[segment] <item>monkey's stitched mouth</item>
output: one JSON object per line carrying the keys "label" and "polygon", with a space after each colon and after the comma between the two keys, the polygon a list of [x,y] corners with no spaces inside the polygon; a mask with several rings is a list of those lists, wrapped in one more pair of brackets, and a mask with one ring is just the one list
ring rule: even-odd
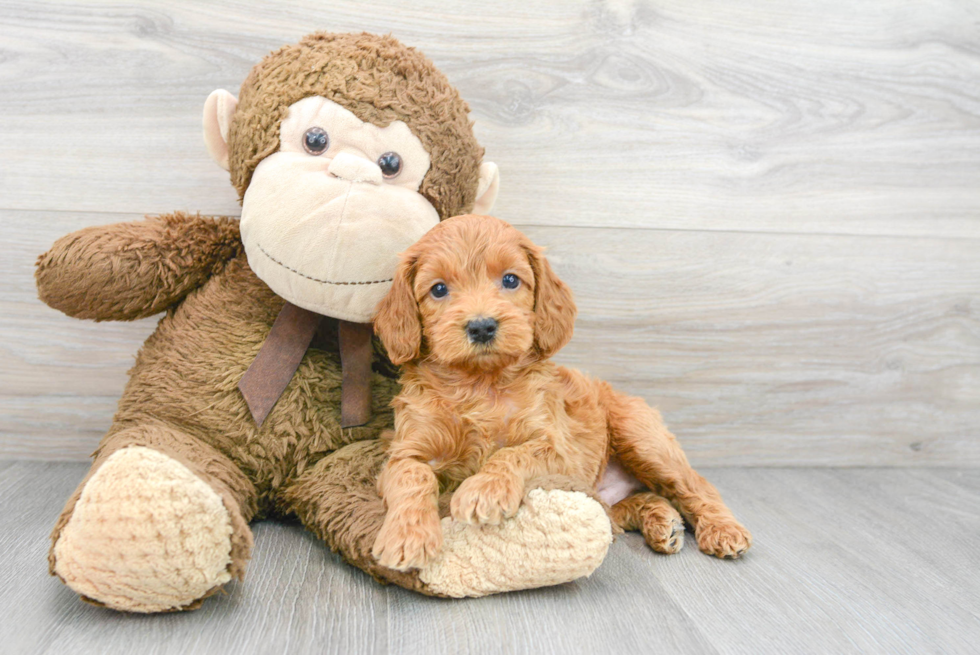
{"label": "monkey's stitched mouth", "polygon": [[306,274],[291,267],[280,261],[265,251],[261,244],[257,244],[258,249],[270,260],[285,269],[293,273],[302,277],[318,283],[331,285],[344,286],[372,285],[392,282],[394,278],[370,281],[333,281],[320,279]]}

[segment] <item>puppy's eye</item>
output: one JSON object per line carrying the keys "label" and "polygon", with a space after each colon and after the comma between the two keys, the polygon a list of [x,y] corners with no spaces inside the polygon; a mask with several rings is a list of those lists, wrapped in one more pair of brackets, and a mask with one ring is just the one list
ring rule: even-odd
{"label": "puppy's eye", "polygon": [[315,155],[319,155],[326,151],[329,145],[329,137],[326,131],[319,127],[311,127],[305,133],[303,137],[303,148],[310,154]]}
{"label": "puppy's eye", "polygon": [[519,287],[520,283],[520,279],[514,274],[508,273],[503,276],[502,280],[502,284],[503,288],[508,289],[515,289]]}
{"label": "puppy's eye", "polygon": [[445,284],[440,282],[434,285],[430,291],[430,294],[435,298],[441,298],[445,297],[448,293],[448,288]]}
{"label": "puppy's eye", "polygon": [[397,176],[401,171],[402,163],[400,156],[394,152],[387,152],[380,156],[377,163],[381,170],[384,177],[389,179]]}

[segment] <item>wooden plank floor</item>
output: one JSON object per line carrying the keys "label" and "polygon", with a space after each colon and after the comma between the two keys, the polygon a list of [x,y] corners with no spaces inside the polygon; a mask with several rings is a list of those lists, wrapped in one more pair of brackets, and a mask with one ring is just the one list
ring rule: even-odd
{"label": "wooden plank floor", "polygon": [[980,639],[980,571],[976,566],[980,537],[980,471],[948,469],[705,469],[756,538],[755,548],[740,562],[717,561],[699,554],[689,541],[680,555],[666,557],[652,553],[635,533],[614,542],[605,563],[591,578],[563,586],[473,600],[451,601],[422,597],[400,589],[382,587],[342,562],[298,526],[268,522],[255,525],[256,545],[246,582],[231,585],[228,594],[210,599],[197,612],[151,616],[123,615],[84,604],[46,572],[47,536],[62,503],[85,472],[85,464],[7,461],[0,466],[0,652],[62,655],[66,653],[170,653],[191,654],[306,653],[563,653],[975,653]]}

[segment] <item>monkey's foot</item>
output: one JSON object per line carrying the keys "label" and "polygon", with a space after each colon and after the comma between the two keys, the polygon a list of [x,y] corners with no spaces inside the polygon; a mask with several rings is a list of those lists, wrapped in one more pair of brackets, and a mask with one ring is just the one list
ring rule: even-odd
{"label": "monkey's foot", "polygon": [[612,540],[611,524],[602,506],[584,493],[575,491],[533,489],[527,493],[516,515],[498,525],[470,525],[447,517],[442,519],[443,546],[438,558],[419,571],[419,578],[433,592],[453,597],[478,597],[494,593],[561,584],[591,574],[603,560]]}
{"label": "monkey's foot", "polygon": [[55,572],[68,586],[85,598],[118,610],[144,613],[194,608],[204,598],[230,580],[232,522],[219,494],[179,462],[150,448],[135,446],[120,450],[110,456],[85,485],[71,517],[54,546]]}

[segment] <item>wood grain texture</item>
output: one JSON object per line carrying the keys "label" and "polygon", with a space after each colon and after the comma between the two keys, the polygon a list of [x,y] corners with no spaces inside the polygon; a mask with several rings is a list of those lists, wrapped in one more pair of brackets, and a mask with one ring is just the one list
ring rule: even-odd
{"label": "wood grain texture", "polygon": [[504,184],[495,213],[521,226],[552,251],[560,272],[575,288],[581,309],[576,340],[559,357],[658,405],[697,465],[980,465],[980,60],[980,5],[946,0],[903,6],[855,6],[835,0],[784,3],[664,2],[313,2],[31,2],[0,0],[0,228],[5,240],[0,297],[0,456],[78,460],[91,452],[109,422],[134,354],[157,320],[96,324],[70,320],[39,304],[32,283],[32,261],[58,236],[83,227],[179,209],[236,215],[238,206],[227,176],[208,159],[200,136],[200,107],[212,88],[236,89],[252,65],[273,48],[315,29],[388,31],[431,56],[469,100],[487,156],[500,165]]}
{"label": "wood grain texture", "polygon": [[980,575],[974,565],[980,530],[980,472],[973,470],[895,469],[714,469],[706,472],[756,537],[753,550],[740,562],[720,561],[697,553],[690,538],[681,554],[666,557],[652,552],[635,533],[618,538],[602,566],[588,579],[557,587],[463,601],[433,599],[382,586],[345,564],[298,526],[267,522],[255,525],[256,546],[245,581],[210,599],[197,612],[151,616],[126,616],[84,604],[45,571],[47,535],[62,503],[86,470],[77,463],[0,462],[0,641],[5,652],[46,654],[75,653],[211,653],[425,653],[433,655],[473,652],[548,655],[604,652],[631,653],[840,653],[972,653],[980,636]]}
{"label": "wood grain texture", "polygon": [[[855,236],[763,234],[521,226],[536,242],[546,245],[556,270],[573,288],[581,311],[574,338],[556,359],[605,379],[659,407],[696,465],[824,464],[829,465],[961,465],[980,463],[980,305],[980,259],[975,241]],[[153,327],[155,318],[131,324],[79,322],[65,317],[37,302],[29,262],[71,225],[98,224],[124,216],[56,214],[53,221],[37,212],[0,212],[0,230],[19,235],[12,259],[0,273],[10,283],[0,294],[0,328],[7,336],[4,374],[0,377],[1,451],[7,457],[71,459],[87,456],[107,428],[134,354]]]}
{"label": "wood grain texture", "polygon": [[977,236],[980,203],[980,5],[959,1],[859,6],[837,0],[771,4],[673,1],[655,2],[392,2],[152,2],[145,0],[117,4],[2,1],[0,15],[4,55],[0,112],[5,118],[0,151],[0,208],[147,213],[186,209],[228,214],[238,210],[225,176],[206,157],[199,131],[202,101],[215,88],[237,89],[250,67],[267,52],[314,29],[387,31],[428,53],[472,104],[480,138],[501,168],[504,185],[499,211],[524,223],[796,232]]}

